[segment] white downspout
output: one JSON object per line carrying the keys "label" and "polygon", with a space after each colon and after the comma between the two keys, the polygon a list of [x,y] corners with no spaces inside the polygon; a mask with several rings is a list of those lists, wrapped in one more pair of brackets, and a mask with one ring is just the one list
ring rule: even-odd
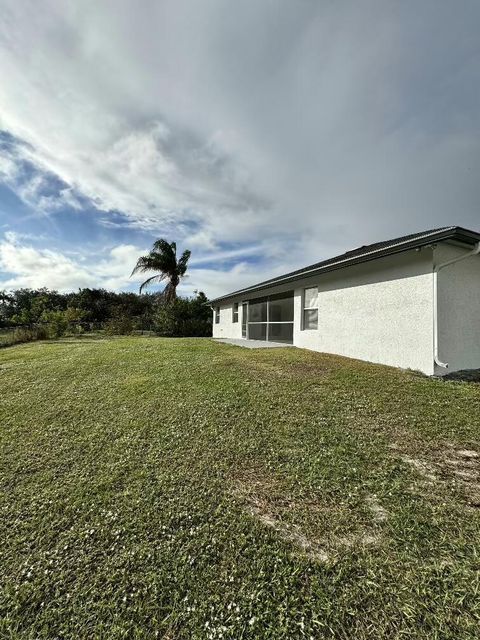
{"label": "white downspout", "polygon": [[447,266],[473,256],[480,254],[480,242],[478,242],[473,249],[467,253],[437,265],[434,265],[433,272],[433,304],[434,316],[433,320],[434,344],[434,363],[442,368],[448,368],[449,364],[441,361],[439,357],[439,347],[438,324],[438,272]]}

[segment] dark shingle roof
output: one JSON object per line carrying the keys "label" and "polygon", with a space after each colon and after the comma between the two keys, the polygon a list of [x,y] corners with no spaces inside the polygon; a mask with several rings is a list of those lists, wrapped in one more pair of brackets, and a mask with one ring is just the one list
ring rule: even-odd
{"label": "dark shingle roof", "polygon": [[457,226],[449,226],[404,236],[390,240],[362,246],[335,257],[322,261],[288,273],[230,293],[216,298],[210,301],[211,303],[230,298],[243,294],[250,293],[279,284],[287,283],[308,275],[313,275],[338,269],[383,257],[441,241],[452,240],[472,245],[480,241],[480,234]]}

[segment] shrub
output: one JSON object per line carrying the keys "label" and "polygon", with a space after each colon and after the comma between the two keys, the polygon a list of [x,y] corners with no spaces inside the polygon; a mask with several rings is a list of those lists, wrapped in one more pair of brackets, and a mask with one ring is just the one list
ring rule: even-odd
{"label": "shrub", "polygon": [[154,329],[159,335],[171,337],[202,337],[211,336],[211,311],[207,303],[207,299],[203,293],[199,292],[195,298],[178,298],[173,302],[160,304],[154,318]]}
{"label": "shrub", "polygon": [[69,324],[72,323],[78,323],[86,319],[87,313],[81,309],[74,307],[69,306],[64,312],[65,318]]}
{"label": "shrub", "polygon": [[133,323],[130,317],[123,316],[112,318],[105,323],[105,333],[108,335],[128,335],[132,333],[134,329]]}
{"label": "shrub", "polygon": [[41,316],[41,321],[46,323],[47,329],[48,337],[52,339],[58,338],[62,336],[67,332],[68,326],[68,320],[64,311],[44,311]]}

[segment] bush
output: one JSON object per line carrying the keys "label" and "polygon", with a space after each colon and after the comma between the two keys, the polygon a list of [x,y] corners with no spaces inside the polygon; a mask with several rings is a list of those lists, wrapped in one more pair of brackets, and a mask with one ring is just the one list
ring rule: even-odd
{"label": "bush", "polygon": [[207,303],[207,299],[203,293],[199,292],[195,298],[178,298],[172,303],[161,303],[154,317],[154,329],[158,335],[172,337],[202,337],[211,336],[212,331],[211,324],[211,311]]}
{"label": "bush", "polygon": [[105,333],[108,335],[128,335],[133,332],[134,328],[132,320],[128,317],[124,316],[119,316],[121,317],[112,318],[105,323]]}
{"label": "bush", "polygon": [[79,308],[69,306],[64,312],[65,318],[69,324],[74,323],[78,323],[86,320],[87,313]]}
{"label": "bush", "polygon": [[44,311],[41,316],[41,321],[46,323],[47,329],[48,337],[52,339],[58,338],[62,336],[67,332],[68,326],[68,320],[64,311]]}

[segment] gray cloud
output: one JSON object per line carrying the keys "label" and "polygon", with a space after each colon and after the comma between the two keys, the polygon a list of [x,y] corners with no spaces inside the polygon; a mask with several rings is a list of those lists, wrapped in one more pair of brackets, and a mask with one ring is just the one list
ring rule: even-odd
{"label": "gray cloud", "polygon": [[143,2],[47,2],[41,13],[33,3],[6,0],[0,30],[1,126],[30,144],[30,159],[103,208],[125,211],[132,223],[149,228],[175,226],[186,239],[221,248],[223,243],[255,243],[261,237],[272,264],[282,268],[305,263],[353,246],[425,228],[455,223],[479,229],[480,169],[480,5],[475,0],[386,3],[382,1],[348,2],[247,0],[238,4],[222,0]]}

